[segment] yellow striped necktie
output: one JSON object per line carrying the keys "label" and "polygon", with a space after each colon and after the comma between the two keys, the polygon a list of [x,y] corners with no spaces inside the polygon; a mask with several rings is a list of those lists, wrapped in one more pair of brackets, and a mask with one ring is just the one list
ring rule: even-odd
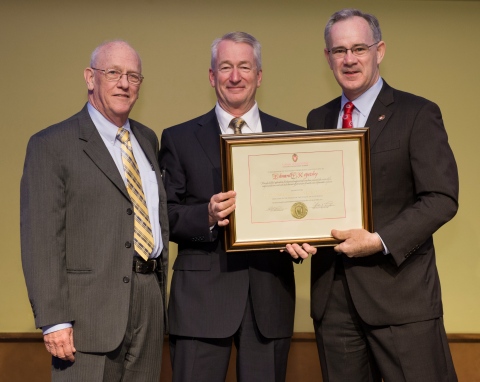
{"label": "yellow striped necktie", "polygon": [[128,131],[121,127],[118,130],[116,138],[121,142],[122,160],[123,165],[127,182],[127,190],[134,208],[134,246],[136,253],[144,259],[148,261],[149,255],[153,252],[154,244],[154,240],[152,232],[146,200],[143,190],[141,179],[138,167],[134,157]]}
{"label": "yellow striped necktie", "polygon": [[247,123],[241,118],[237,118],[239,117],[232,119],[229,124],[229,127],[233,129],[235,134],[242,134],[241,128]]}

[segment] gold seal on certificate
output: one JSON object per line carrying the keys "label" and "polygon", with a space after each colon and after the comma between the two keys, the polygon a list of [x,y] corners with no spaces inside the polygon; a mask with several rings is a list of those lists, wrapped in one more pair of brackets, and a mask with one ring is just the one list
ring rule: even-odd
{"label": "gold seal on certificate", "polygon": [[308,213],[308,209],[306,205],[304,203],[300,202],[297,202],[293,204],[291,208],[291,213],[294,218],[299,219],[303,219]]}

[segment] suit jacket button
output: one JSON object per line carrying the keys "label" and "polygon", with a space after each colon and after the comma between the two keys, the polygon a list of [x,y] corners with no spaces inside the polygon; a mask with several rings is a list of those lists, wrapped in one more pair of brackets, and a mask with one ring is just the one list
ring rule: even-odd
{"label": "suit jacket button", "polygon": [[131,242],[127,241],[126,243],[125,241],[125,247],[127,248],[131,248]]}
{"label": "suit jacket button", "polygon": [[129,283],[130,279],[130,278],[126,276],[123,278],[123,282],[125,283]]}
{"label": "suit jacket button", "polygon": [[132,215],[133,212],[131,208],[127,208],[126,212],[128,215]]}

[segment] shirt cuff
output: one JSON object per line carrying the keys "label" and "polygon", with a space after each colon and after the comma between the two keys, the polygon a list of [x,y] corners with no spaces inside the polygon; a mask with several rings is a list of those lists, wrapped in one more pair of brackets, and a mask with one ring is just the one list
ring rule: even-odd
{"label": "shirt cuff", "polygon": [[384,242],[380,236],[377,232],[374,232],[379,238],[381,240],[383,248],[384,248],[383,253],[385,255],[389,254],[390,253]]}
{"label": "shirt cuff", "polygon": [[42,327],[43,335],[44,335],[57,331],[67,328],[71,328],[73,324],[69,323],[62,323],[60,324],[50,325],[44,326]]}

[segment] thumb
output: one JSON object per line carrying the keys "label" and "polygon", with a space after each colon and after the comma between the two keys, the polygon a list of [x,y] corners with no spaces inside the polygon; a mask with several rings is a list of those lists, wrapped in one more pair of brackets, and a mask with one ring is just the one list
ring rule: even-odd
{"label": "thumb", "polygon": [[72,347],[72,350],[75,354],[76,350],[74,346],[74,344],[73,329],[70,333],[70,343]]}
{"label": "thumb", "polygon": [[332,229],[331,234],[334,238],[338,240],[342,240],[342,241],[347,239],[349,235],[348,236],[348,231],[342,231],[334,229]]}

